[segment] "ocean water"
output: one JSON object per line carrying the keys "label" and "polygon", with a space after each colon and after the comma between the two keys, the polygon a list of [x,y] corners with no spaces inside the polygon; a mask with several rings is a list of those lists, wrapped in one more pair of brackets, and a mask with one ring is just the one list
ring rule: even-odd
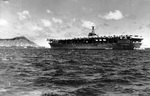
{"label": "ocean water", "polygon": [[150,96],[150,50],[61,50],[39,49],[0,49],[0,96]]}

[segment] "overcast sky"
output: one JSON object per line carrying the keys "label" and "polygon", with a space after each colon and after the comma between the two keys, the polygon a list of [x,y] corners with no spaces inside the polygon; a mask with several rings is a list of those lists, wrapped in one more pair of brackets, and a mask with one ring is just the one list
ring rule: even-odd
{"label": "overcast sky", "polygon": [[44,46],[49,46],[46,38],[71,38],[75,37],[86,36],[91,30],[92,25],[96,26],[95,32],[99,35],[117,35],[136,34],[144,36],[144,46],[150,46],[150,4],[150,0],[1,0],[0,3],[0,38],[10,38],[18,36],[24,36],[33,41],[39,45]]}

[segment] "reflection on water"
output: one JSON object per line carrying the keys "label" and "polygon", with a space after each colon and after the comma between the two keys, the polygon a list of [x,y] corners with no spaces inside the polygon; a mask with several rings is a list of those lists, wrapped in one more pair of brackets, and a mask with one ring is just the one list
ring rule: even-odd
{"label": "reflection on water", "polygon": [[61,50],[39,49],[0,49],[0,96],[150,96],[150,51],[144,50],[129,50],[131,51],[115,50]]}

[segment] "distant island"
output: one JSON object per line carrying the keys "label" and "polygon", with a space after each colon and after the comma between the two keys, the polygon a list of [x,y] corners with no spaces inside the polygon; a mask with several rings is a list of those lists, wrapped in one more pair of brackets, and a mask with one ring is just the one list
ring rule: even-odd
{"label": "distant island", "polygon": [[42,48],[33,42],[29,40],[24,36],[20,36],[18,37],[6,39],[0,39],[0,48]]}

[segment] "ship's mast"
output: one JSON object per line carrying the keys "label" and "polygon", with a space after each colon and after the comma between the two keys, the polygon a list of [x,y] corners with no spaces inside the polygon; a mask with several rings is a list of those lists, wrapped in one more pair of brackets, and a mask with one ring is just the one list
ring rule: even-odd
{"label": "ship's mast", "polygon": [[96,26],[92,26],[92,33],[91,31],[88,35],[88,37],[93,37],[98,35],[96,33],[95,35],[95,31],[94,27]]}
{"label": "ship's mast", "polygon": [[94,27],[96,26],[92,26],[92,33],[96,34],[95,33],[95,31]]}

